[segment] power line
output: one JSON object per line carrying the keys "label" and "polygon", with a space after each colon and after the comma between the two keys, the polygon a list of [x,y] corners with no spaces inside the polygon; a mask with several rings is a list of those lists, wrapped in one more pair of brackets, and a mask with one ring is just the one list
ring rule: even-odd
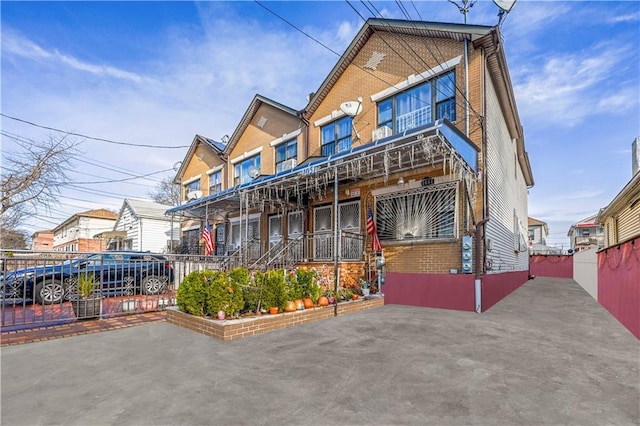
{"label": "power line", "polygon": [[113,183],[118,183],[143,178],[154,175],[167,172],[173,169],[166,169],[160,171],[149,173],[144,175],[140,175],[127,178],[120,179],[116,179],[101,181],[79,182],[73,182],[73,184],[78,185],[96,184]]}
{"label": "power line", "polygon": [[188,145],[174,146],[168,146],[144,144],[138,144],[123,142],[115,141],[107,139],[94,137],[89,136],[73,132],[70,132],[51,127],[38,124],[22,119],[4,114],[5,113],[0,113],[0,116],[23,123],[36,127],[69,135],[102,142],[114,144],[127,146],[151,148],[162,149],[177,149],[188,148]]}

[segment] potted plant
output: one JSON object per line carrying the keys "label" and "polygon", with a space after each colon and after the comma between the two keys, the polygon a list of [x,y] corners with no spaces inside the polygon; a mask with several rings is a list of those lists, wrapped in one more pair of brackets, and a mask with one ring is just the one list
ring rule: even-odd
{"label": "potted plant", "polygon": [[71,299],[71,303],[76,317],[78,319],[87,319],[99,317],[101,313],[101,298],[96,287],[95,275],[86,273],[79,275],[77,279],[77,289],[76,296]]}

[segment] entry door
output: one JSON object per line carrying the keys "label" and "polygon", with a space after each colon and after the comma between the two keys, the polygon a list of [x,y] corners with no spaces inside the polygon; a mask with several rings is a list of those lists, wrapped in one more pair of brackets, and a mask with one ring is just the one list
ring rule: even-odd
{"label": "entry door", "polygon": [[339,221],[341,233],[340,244],[340,255],[342,259],[351,260],[360,260],[363,251],[360,224],[360,201],[353,201],[339,204]]}
{"label": "entry door", "polygon": [[226,232],[226,223],[220,223],[215,226],[217,227],[215,231],[216,235],[215,255],[220,256],[224,255],[226,250],[225,244]]}
{"label": "entry door", "polygon": [[304,242],[303,238],[304,232],[304,215],[303,211],[297,211],[293,212],[289,212],[287,220],[287,232],[290,248],[290,252],[293,259],[297,261],[304,259]]}
{"label": "entry door", "polygon": [[333,258],[332,210],[331,206],[325,206],[323,207],[318,207],[314,209],[314,242],[313,246],[314,250],[314,260],[328,260]]}
{"label": "entry door", "polygon": [[269,216],[269,250],[276,245],[281,244],[283,236],[282,231],[282,216],[280,215]]}

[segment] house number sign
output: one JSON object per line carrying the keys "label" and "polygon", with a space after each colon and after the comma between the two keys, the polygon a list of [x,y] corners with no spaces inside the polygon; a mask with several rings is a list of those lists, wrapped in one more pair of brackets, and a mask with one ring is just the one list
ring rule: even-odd
{"label": "house number sign", "polygon": [[424,177],[421,182],[421,186],[428,186],[433,184],[434,183],[434,179],[430,177]]}

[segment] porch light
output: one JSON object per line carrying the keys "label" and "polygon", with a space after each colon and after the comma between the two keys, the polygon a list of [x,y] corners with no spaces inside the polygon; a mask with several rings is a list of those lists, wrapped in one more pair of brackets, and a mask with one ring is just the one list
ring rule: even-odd
{"label": "porch light", "polygon": [[403,184],[405,183],[404,180],[402,176],[398,179],[397,184],[399,186],[405,185]]}

